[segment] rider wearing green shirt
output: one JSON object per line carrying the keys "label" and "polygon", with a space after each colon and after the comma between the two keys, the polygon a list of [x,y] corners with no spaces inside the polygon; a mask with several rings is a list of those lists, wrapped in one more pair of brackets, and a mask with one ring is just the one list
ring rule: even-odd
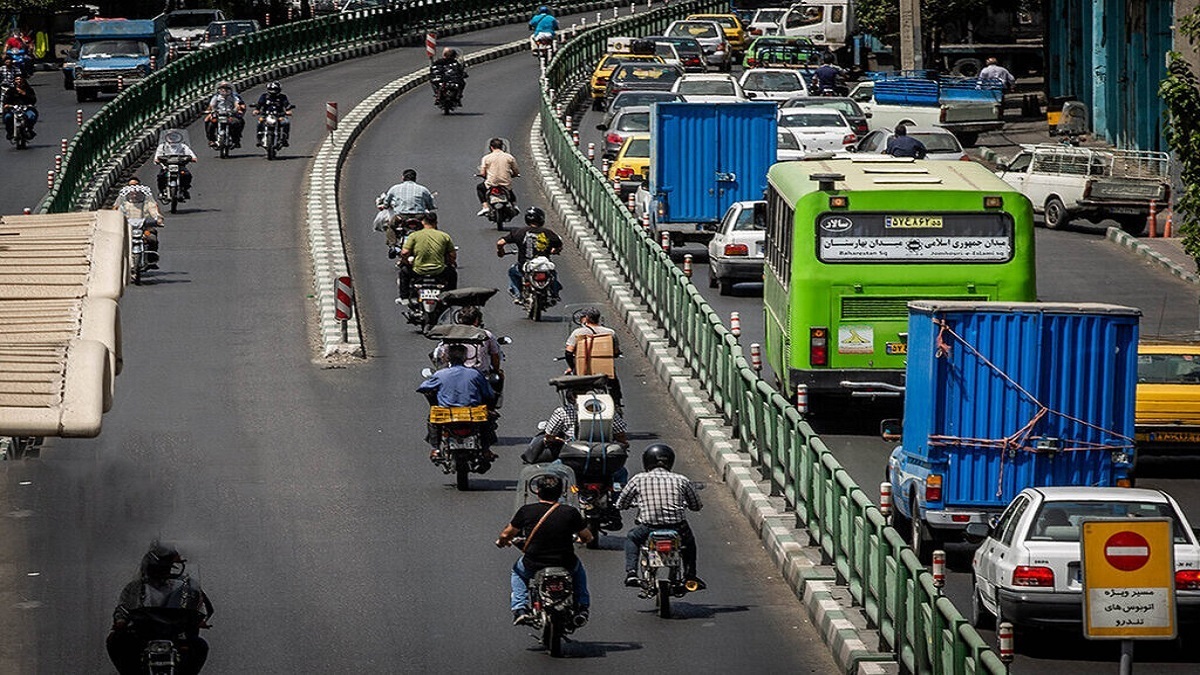
{"label": "rider wearing green shirt", "polygon": [[[431,212],[423,216],[422,229],[412,233],[405,239],[401,253],[401,260],[397,264],[399,268],[399,282],[401,298],[407,299],[411,292],[411,283],[414,276],[435,277],[444,283],[447,291],[457,287],[456,256],[456,249],[449,234],[437,229],[437,213]],[[412,257],[411,264],[407,262]]]}

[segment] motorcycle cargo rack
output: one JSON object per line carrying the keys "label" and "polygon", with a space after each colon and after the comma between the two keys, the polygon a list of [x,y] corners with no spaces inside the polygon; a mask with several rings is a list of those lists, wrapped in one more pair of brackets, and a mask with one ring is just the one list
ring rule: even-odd
{"label": "motorcycle cargo rack", "polygon": [[455,343],[478,342],[485,341],[490,337],[485,330],[474,326],[459,324],[438,324],[429,329],[424,336],[429,339]]}
{"label": "motorcycle cargo rack", "polygon": [[460,422],[486,422],[489,418],[489,408],[485,405],[478,406],[460,407],[430,406],[429,422],[436,424],[442,424]]}

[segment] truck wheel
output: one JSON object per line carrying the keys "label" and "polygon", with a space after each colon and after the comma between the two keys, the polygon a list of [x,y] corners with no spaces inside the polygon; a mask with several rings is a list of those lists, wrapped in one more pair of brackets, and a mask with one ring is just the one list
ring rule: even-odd
{"label": "truck wheel", "polygon": [[1056,197],[1051,197],[1046,201],[1044,209],[1044,224],[1047,229],[1059,229],[1065,226],[1069,222],[1070,218],[1062,201]]}
{"label": "truck wheel", "polygon": [[931,530],[920,520],[917,501],[915,497],[911,500],[910,513],[912,514],[910,532],[910,546],[918,559],[923,564],[930,564],[932,550],[941,546],[936,539]]}
{"label": "truck wheel", "polygon": [[1140,216],[1128,216],[1117,219],[1123,231],[1132,236],[1141,236],[1146,229],[1147,219]]}
{"label": "truck wheel", "polygon": [[952,73],[964,77],[977,77],[982,69],[983,65],[979,59],[975,58],[963,58],[954,62],[951,68]]}
{"label": "truck wheel", "polygon": [[86,102],[92,100],[94,96],[90,90],[84,89],[80,89],[77,85],[75,89],[76,93],[77,102]]}

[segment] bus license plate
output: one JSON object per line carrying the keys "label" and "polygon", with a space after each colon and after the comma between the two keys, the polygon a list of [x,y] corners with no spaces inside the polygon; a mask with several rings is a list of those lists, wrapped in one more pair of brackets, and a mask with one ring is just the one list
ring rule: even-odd
{"label": "bus license plate", "polygon": [[887,342],[885,345],[885,353],[888,355],[907,355],[907,343],[903,342]]}

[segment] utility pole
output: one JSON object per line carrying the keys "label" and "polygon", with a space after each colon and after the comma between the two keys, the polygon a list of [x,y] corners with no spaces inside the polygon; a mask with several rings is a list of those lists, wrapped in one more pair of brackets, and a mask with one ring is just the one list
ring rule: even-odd
{"label": "utility pole", "polygon": [[924,68],[922,49],[921,13],[920,0],[899,0],[900,38],[900,62],[902,70],[920,70]]}

